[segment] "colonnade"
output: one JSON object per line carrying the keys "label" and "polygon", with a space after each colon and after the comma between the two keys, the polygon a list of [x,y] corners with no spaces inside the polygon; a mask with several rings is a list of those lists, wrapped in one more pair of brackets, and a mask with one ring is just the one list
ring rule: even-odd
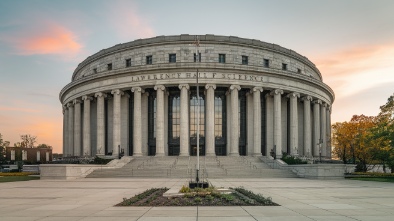
{"label": "colonnade", "polygon": [[[330,134],[330,122],[331,114],[330,105],[308,95],[302,95],[298,92],[286,91],[279,89],[265,89],[261,87],[244,87],[250,89],[249,96],[252,96],[252,114],[246,117],[253,117],[252,124],[252,138],[249,143],[249,154],[254,156],[269,155],[273,151],[278,158],[282,155],[282,151],[287,149],[289,153],[295,155],[301,153],[305,156],[316,156],[331,157]],[[105,131],[105,100],[111,97],[113,101],[112,120],[112,155],[116,157],[119,155],[119,147],[121,143],[122,118],[121,107],[121,98],[128,95],[122,90],[116,89],[109,92],[100,92],[83,96],[65,104],[63,108],[64,117],[63,121],[64,125],[63,152],[65,156],[77,156],[103,154],[106,140]],[[227,106],[228,136],[227,141],[228,149],[227,156],[239,156],[239,97],[240,85],[229,85]],[[132,87],[133,99],[133,152],[128,155],[139,156],[144,155],[143,147],[148,144],[143,144],[143,112],[142,95],[148,93],[141,87]],[[215,106],[214,102],[216,85],[212,84],[205,84],[206,101],[205,147],[207,156],[215,156],[215,120],[214,116]],[[189,156],[189,93],[190,87],[187,83],[178,85],[180,92],[180,156]],[[165,85],[155,85],[156,95],[156,156],[162,156],[166,155],[165,146],[165,124],[166,120],[165,109],[165,95],[166,89]],[[267,151],[263,154],[261,150],[262,142],[262,109],[261,98],[263,91],[270,91],[265,96],[265,127],[266,131],[263,139]],[[283,135],[282,130],[284,120],[282,112],[282,99],[289,99],[289,118],[285,121],[288,125],[289,134]],[[96,121],[96,151],[92,152],[91,135],[91,120]],[[91,102],[97,102],[97,113],[94,120],[91,116]],[[299,120],[300,102],[303,102],[303,121]],[[299,139],[300,124],[302,126],[303,136],[302,143]],[[282,143],[282,136],[288,136],[288,144]],[[83,114],[82,112],[81,105],[83,105]]]}

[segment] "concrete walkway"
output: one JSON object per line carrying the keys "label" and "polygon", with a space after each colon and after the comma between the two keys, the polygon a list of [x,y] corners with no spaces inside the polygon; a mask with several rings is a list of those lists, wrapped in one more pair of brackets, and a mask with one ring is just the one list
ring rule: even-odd
{"label": "concrete walkway", "polygon": [[340,180],[311,180],[295,178],[257,179],[224,179],[210,180],[216,187],[233,187],[242,186],[257,193],[272,197],[273,201],[281,205],[276,207],[152,207],[112,207],[122,201],[122,197],[130,197],[152,187],[170,187],[184,183],[185,179],[106,179],[92,178],[71,181],[55,181],[41,180],[7,183],[0,183],[0,220],[8,221],[19,220],[65,220],[69,221],[78,220],[109,220],[113,221],[124,220],[138,220],[142,221],[155,220],[183,221],[194,220],[221,220],[225,221],[240,220],[289,220],[293,221],[304,220],[332,221],[339,220],[394,220],[394,183]]}

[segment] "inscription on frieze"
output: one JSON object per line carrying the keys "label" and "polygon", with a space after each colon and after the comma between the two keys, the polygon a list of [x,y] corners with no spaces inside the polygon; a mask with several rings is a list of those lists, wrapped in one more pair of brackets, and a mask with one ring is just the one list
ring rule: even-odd
{"label": "inscription on frieze", "polygon": [[[246,74],[226,74],[222,73],[206,72],[199,72],[199,78],[202,79],[220,79],[235,80],[252,81],[263,82],[264,80],[263,76],[252,75]],[[141,81],[154,80],[178,79],[195,79],[197,74],[197,73],[186,72],[184,73],[175,73],[153,74],[148,74],[132,76],[132,81],[137,82]]]}

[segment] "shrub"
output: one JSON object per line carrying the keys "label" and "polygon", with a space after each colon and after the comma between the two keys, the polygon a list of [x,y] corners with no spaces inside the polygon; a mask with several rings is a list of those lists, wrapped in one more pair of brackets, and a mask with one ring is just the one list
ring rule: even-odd
{"label": "shrub", "polygon": [[307,164],[307,161],[302,160],[293,156],[286,154],[288,153],[283,152],[282,155],[282,156],[281,160],[288,164],[288,165],[301,164]]}

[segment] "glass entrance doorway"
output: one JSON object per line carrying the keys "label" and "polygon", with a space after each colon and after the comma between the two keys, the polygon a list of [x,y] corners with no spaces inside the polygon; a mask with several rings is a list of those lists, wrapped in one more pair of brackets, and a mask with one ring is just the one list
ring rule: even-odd
{"label": "glass entrance doorway", "polygon": [[[201,156],[205,155],[205,103],[204,88],[202,87],[199,88],[199,94],[197,97],[197,92],[195,86],[194,89],[191,89],[190,100],[190,114],[189,112],[190,120],[190,155],[195,156],[197,155],[197,116],[199,113],[199,151]],[[197,112],[198,108],[197,104],[199,104],[199,112]]]}

